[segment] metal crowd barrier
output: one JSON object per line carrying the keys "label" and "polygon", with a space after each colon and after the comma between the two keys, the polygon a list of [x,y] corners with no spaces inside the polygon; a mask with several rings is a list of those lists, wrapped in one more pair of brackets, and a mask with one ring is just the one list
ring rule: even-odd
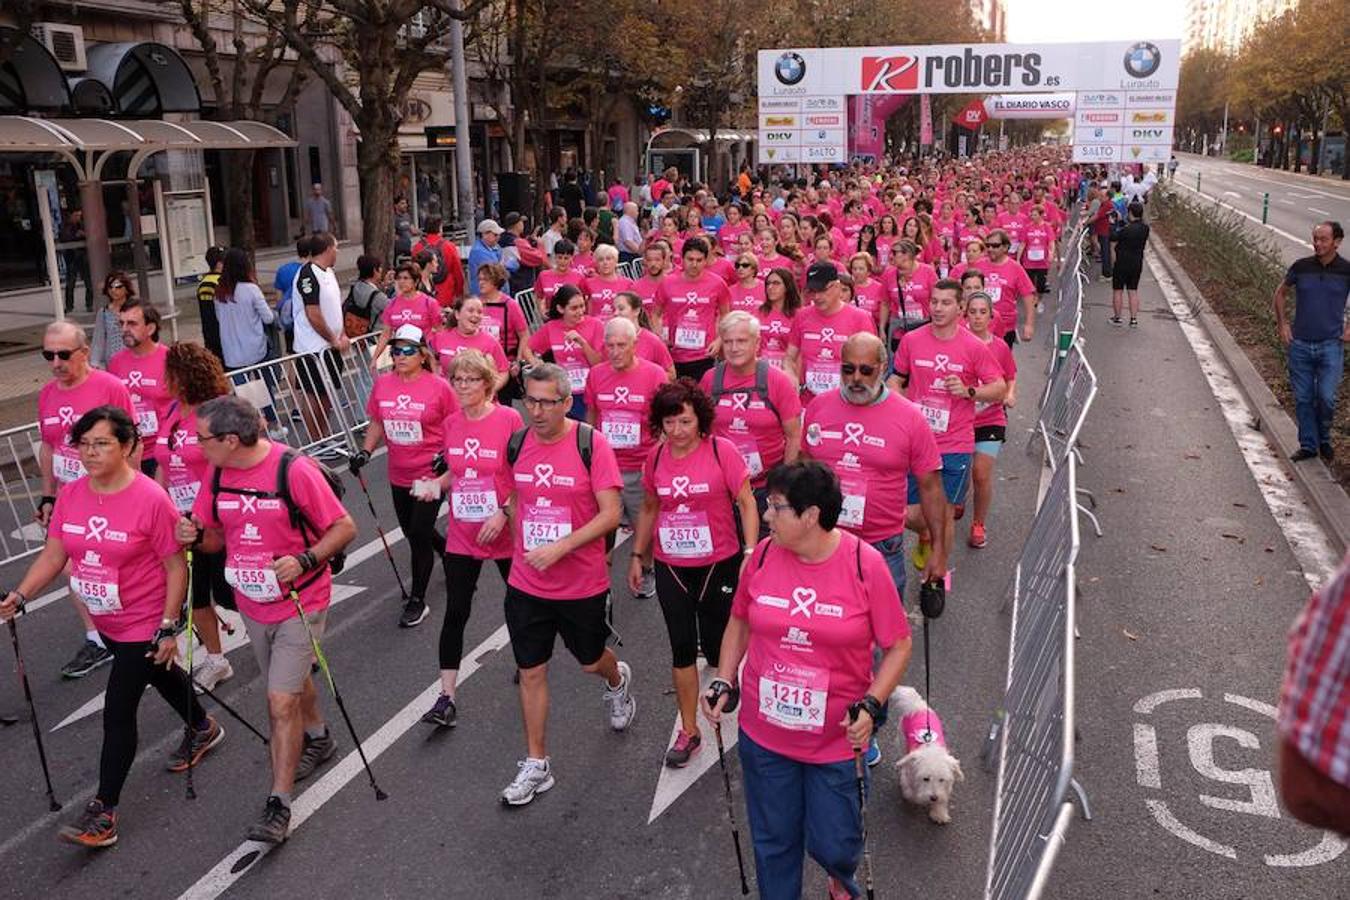
{"label": "metal crowd barrier", "polygon": [[0,431],[0,513],[0,565],[36,554],[45,543],[46,530],[33,519],[42,491],[38,453],[40,446],[38,422]]}
{"label": "metal crowd barrier", "polygon": [[1072,776],[1074,756],[1074,616],[1075,594],[1074,566],[1080,543],[1076,497],[1076,460],[1071,456],[1057,469],[1034,520],[1013,575],[1004,606],[1013,613],[1005,700],[992,736],[997,753],[996,793],[985,893],[987,900],[1037,900],[1043,891],[1072,817],[1071,788],[1077,797],[1085,819],[1092,819],[1086,796]]}
{"label": "metal crowd barrier", "polygon": [[[533,289],[527,289],[516,294],[515,298],[519,304],[525,317],[531,333],[537,331],[543,324],[546,318],[546,311],[540,308]],[[619,264],[616,271],[621,276],[635,279],[641,277],[643,269],[641,259],[639,259]]]}
{"label": "metal crowd barrier", "polygon": [[[1098,379],[1083,351],[1083,343],[1080,339],[1071,346],[1055,372],[1039,414],[1028,450],[1034,448],[1038,442],[1043,447],[1046,463],[1053,472],[1059,469],[1070,456],[1081,464],[1081,452],[1078,446],[1078,437],[1099,388]],[[1089,519],[1097,536],[1103,536],[1100,524],[1093,511],[1084,507],[1083,512]],[[1096,507],[1095,497],[1088,489],[1079,488],[1078,493],[1087,497],[1092,508]]]}

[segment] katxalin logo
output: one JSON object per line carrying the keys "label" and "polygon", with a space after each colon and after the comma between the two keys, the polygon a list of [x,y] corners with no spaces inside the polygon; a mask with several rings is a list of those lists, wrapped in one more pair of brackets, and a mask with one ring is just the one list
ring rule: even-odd
{"label": "katxalin logo", "polygon": [[863,57],[861,64],[861,90],[866,91],[892,91],[915,90],[918,86],[918,57],[901,55],[888,57]]}
{"label": "katxalin logo", "polygon": [[786,86],[793,86],[802,81],[806,73],[806,64],[804,59],[800,54],[793,52],[784,52],[775,63],[775,76],[780,83]]}

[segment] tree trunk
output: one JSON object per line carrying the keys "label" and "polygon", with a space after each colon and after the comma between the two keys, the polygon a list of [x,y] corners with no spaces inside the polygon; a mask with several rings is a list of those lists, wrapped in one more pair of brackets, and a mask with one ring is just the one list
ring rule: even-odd
{"label": "tree trunk", "polygon": [[1320,172],[1320,158],[1323,136],[1320,129],[1314,131],[1311,143],[1311,154],[1309,168],[1309,175],[1318,175]]}
{"label": "tree trunk", "polygon": [[358,122],[361,134],[357,147],[357,163],[361,212],[363,224],[363,251],[386,261],[392,259],[394,234],[392,203],[398,172],[397,124],[388,122]]}
{"label": "tree trunk", "polygon": [[1302,136],[1301,127],[1296,127],[1292,130],[1291,137],[1291,142],[1293,150],[1292,172],[1296,173],[1301,173],[1301,158]]}
{"label": "tree trunk", "polygon": [[230,242],[232,246],[244,249],[251,255],[256,245],[253,210],[253,166],[256,151],[251,150],[227,151],[224,158],[230,169],[230,184],[227,200],[227,206],[230,223]]}

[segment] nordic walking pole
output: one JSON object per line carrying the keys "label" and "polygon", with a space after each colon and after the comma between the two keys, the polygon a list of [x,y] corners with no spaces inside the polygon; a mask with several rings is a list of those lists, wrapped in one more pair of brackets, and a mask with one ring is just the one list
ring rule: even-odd
{"label": "nordic walking pole", "polygon": [[195,688],[200,689],[204,695],[210,698],[222,709],[261,740],[264,745],[270,745],[269,739],[250,723],[240,714],[210,689],[198,683],[193,679],[192,684]]}
{"label": "nordic walking pole", "polygon": [[[355,476],[366,500],[385,554],[395,575],[403,602],[406,604],[410,599],[397,565],[392,554],[386,535],[380,524],[379,516],[375,508],[364,477],[360,471],[360,467],[351,470]],[[353,456],[340,448],[336,448],[350,459]]]}
{"label": "nordic walking pole", "polygon": [[[860,804],[860,818],[862,835],[864,884],[868,900],[874,900],[875,896],[874,888],[871,856],[867,840],[868,835],[866,819],[866,803],[865,766],[861,747],[853,747],[858,795]],[[852,719],[856,720],[857,714],[856,709],[850,709],[849,713]]]}
{"label": "nordic walking pole", "polygon": [[[186,800],[196,800],[193,772],[194,755],[192,751],[193,733],[191,718],[194,679],[193,674],[193,652],[194,630],[192,602],[190,592],[187,599],[186,632],[186,656],[188,681],[184,714],[186,747],[187,751],[186,786]],[[191,563],[191,554],[189,553],[189,570]]]}
{"label": "nordic walking pole", "polygon": [[331,692],[353,740],[378,802],[385,800],[389,797],[378,785],[368,760],[339,690],[332,675],[330,666],[310,626],[309,621],[303,609],[299,594],[292,583],[290,594],[293,604],[309,638],[315,656],[330,688]]}
{"label": "nordic walking pole", "polygon": [[746,876],[738,829],[736,823],[729,774],[725,761],[724,747],[720,722],[714,722],[714,730],[719,764],[723,778],[725,799],[740,879],[741,895],[748,895],[750,891]]}
{"label": "nordic walking pole", "polygon": [[20,648],[15,617],[10,617],[8,623],[18,673],[26,700],[29,707],[34,736],[42,768],[50,810],[54,812],[61,809],[61,804],[56,801],[36,709]]}

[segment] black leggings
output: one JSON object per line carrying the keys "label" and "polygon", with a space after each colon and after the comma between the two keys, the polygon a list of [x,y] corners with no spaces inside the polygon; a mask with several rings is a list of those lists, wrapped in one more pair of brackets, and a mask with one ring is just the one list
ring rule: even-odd
{"label": "black leggings", "polygon": [[717,666],[722,637],[730,616],[733,597],[738,584],[742,553],[738,553],[710,566],[673,566],[658,560],[654,566],[657,594],[668,631],[674,668],[683,668],[695,665],[700,647],[709,666]]}
{"label": "black leggings", "polygon": [[236,609],[233,590],[225,579],[225,552],[209,553],[196,550],[191,553],[191,605],[194,610],[208,609],[214,601],[216,606],[232,610]]}
{"label": "black leggings", "polygon": [[1048,292],[1048,284],[1047,279],[1048,273],[1048,269],[1028,269],[1027,272],[1033,282],[1038,294],[1044,294]]}
{"label": "black leggings", "polygon": [[444,549],[445,537],[436,531],[435,525],[440,505],[440,501],[430,502],[421,501],[412,497],[411,488],[391,485],[392,500],[397,519],[410,548],[412,573],[411,596],[424,601],[436,554]]}
{"label": "black leggings", "polygon": [[[471,613],[472,604],[484,560],[458,554],[446,553],[444,557],[444,568],[447,600],[446,609],[439,640],[439,665],[441,670],[458,670],[462,659],[465,629]],[[504,581],[508,579],[512,560],[507,557],[494,560]]]}
{"label": "black leggings", "polygon": [[100,778],[97,796],[107,807],[115,807],[134,758],[138,739],[137,711],[147,684],[153,686],[177,714],[198,729],[205,728],[206,716],[189,685],[186,673],[175,664],[167,670],[145,655],[153,649],[150,642],[120,642],[104,637],[104,643],[114,656],[107,684],[103,717],[104,734],[100,762]]}

